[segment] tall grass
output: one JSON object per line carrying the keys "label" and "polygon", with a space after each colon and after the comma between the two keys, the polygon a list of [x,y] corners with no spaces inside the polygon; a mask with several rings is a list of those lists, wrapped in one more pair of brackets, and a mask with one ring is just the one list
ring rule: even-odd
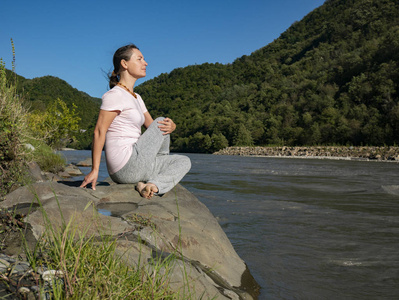
{"label": "tall grass", "polygon": [[[0,198],[16,188],[29,182],[27,167],[27,163],[33,160],[37,162],[43,171],[57,172],[63,169],[65,165],[65,161],[58,155],[54,153],[53,149],[44,143],[45,142],[36,136],[34,139],[29,122],[30,111],[24,99],[23,95],[17,93],[17,77],[15,73],[15,48],[11,39],[12,53],[13,53],[12,72],[6,71],[5,63],[0,57]],[[34,151],[29,150],[24,145],[28,143],[35,147]]]}
{"label": "tall grass", "polygon": [[[16,76],[7,77],[4,60],[0,59],[0,197],[6,194],[16,187],[22,184],[26,171],[25,164],[27,155],[26,150],[23,145],[28,135],[29,130],[28,125],[28,111],[23,105],[23,98],[18,95],[16,91]],[[13,72],[14,70],[15,53],[13,44],[11,40],[14,58],[13,63]]]}
{"label": "tall grass", "polygon": [[[170,255],[165,258],[160,254],[155,253],[149,264],[135,267],[130,266],[123,261],[122,256],[117,254],[117,239],[100,232],[98,237],[88,235],[88,231],[82,231],[75,226],[72,218],[66,223],[61,214],[62,223],[61,227],[55,227],[51,222],[37,196],[37,202],[39,203],[45,224],[44,234],[33,251],[26,248],[27,256],[33,268],[43,267],[58,271],[58,280],[54,280],[51,291],[52,299],[177,299],[181,299],[178,294],[169,290],[169,275],[174,266],[174,256]],[[90,206],[89,202],[86,208]]]}
{"label": "tall grass", "polygon": [[42,171],[55,173],[55,174],[61,171],[65,168],[66,163],[66,159],[62,156],[56,153],[51,147],[47,145],[41,140],[32,138],[28,142],[35,147],[35,151],[32,153],[31,160],[34,160],[40,167]]}

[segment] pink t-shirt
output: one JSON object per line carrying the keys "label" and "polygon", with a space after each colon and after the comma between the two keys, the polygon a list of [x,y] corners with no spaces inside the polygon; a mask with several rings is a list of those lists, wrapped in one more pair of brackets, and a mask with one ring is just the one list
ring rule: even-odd
{"label": "pink t-shirt", "polygon": [[106,134],[105,148],[107,168],[109,173],[113,174],[120,170],[127,162],[131,156],[133,144],[137,141],[141,134],[141,127],[144,123],[144,114],[147,110],[142,98],[137,94],[137,99],[132,96],[129,92],[118,86],[116,86],[103,95],[100,109],[108,111],[117,111],[119,112],[111,124]]}

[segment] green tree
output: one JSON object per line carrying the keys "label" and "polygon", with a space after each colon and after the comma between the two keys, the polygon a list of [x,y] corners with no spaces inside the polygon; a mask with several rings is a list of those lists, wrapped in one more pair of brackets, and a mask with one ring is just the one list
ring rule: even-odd
{"label": "green tree", "polygon": [[218,133],[213,133],[211,137],[211,145],[209,149],[210,152],[215,152],[221,149],[225,148],[229,146],[227,138],[221,133],[220,132]]}
{"label": "green tree", "polygon": [[190,152],[204,153],[209,152],[210,148],[211,148],[212,142],[210,136],[207,134],[205,135],[200,132],[196,132],[193,136],[189,137],[188,143],[189,145],[187,150]]}
{"label": "green tree", "polygon": [[254,145],[252,136],[251,135],[250,131],[246,128],[244,124],[239,124],[239,125],[237,128],[236,133],[233,140],[233,145],[236,146],[252,146]]}
{"label": "green tree", "polygon": [[76,109],[77,108],[73,103],[73,108],[69,109],[64,101],[60,99],[58,99],[49,105],[44,113],[36,111],[30,115],[30,125],[33,131],[39,138],[43,138],[49,145],[57,148],[62,147],[74,141],[75,137],[74,135],[78,132],[80,117],[77,116]]}

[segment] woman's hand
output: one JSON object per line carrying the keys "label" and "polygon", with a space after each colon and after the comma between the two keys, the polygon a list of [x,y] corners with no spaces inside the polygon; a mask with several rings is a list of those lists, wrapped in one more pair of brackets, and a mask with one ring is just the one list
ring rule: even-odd
{"label": "woman's hand", "polygon": [[85,188],[86,186],[87,185],[91,183],[93,191],[94,190],[96,190],[96,185],[98,177],[98,171],[93,170],[88,174],[86,175],[80,187]]}
{"label": "woman's hand", "polygon": [[172,133],[176,128],[176,124],[170,118],[166,118],[162,121],[158,121],[158,123],[162,125],[158,126],[164,133],[163,133],[164,135]]}
{"label": "woman's hand", "polygon": [[84,188],[89,184],[91,184],[94,191],[95,189],[98,177],[101,159],[102,150],[104,146],[105,142],[106,133],[109,127],[113,121],[120,111],[114,110],[116,111],[110,111],[100,110],[96,126],[94,130],[93,144],[92,151],[92,169],[90,173],[86,175],[80,187]]}

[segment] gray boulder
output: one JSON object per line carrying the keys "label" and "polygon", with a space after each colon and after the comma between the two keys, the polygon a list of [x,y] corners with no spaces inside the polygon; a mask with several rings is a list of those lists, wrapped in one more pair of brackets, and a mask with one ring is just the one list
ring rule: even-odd
{"label": "gray boulder", "polygon": [[39,166],[36,162],[29,162],[28,165],[28,171],[31,178],[35,181],[43,181],[46,179],[42,176],[42,172]]}
{"label": "gray boulder", "polygon": [[86,167],[91,167],[92,165],[92,158],[88,158],[84,160],[79,162],[76,164],[77,166]]}
{"label": "gray boulder", "polygon": [[67,166],[66,166],[64,171],[69,174],[69,175],[73,177],[74,176],[79,176],[83,175],[83,174],[79,168],[71,164]]}
{"label": "gray boulder", "polygon": [[53,226],[61,226],[63,219],[67,224],[71,219],[76,228],[90,235],[109,235],[117,238],[117,253],[121,254],[124,261],[131,266],[144,266],[151,269],[151,258],[155,252],[164,256],[173,253],[177,258],[173,268],[170,272],[170,287],[181,295],[181,299],[213,298],[222,299],[255,299],[259,287],[249,272],[245,263],[237,254],[229,240],[212,214],[194,195],[180,185],[161,197],[156,196],[149,200],[142,198],[135,190],[135,186],[130,184],[119,185],[111,182],[98,183],[96,190],[79,188],[80,182],[38,182],[33,185],[20,188],[6,196],[5,201],[0,203],[1,208],[26,207],[32,203],[32,210],[26,218],[36,239],[41,237],[45,229],[44,220],[41,209],[37,209],[39,201]]}

